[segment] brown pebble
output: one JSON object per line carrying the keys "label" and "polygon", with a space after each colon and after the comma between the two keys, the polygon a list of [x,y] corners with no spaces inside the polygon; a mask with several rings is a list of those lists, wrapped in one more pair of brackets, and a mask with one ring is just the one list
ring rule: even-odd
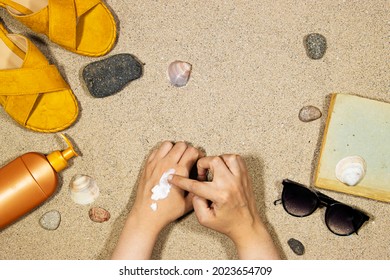
{"label": "brown pebble", "polygon": [[302,107],[299,113],[299,119],[304,122],[308,122],[313,121],[320,118],[322,115],[321,111],[317,107],[309,105],[310,106],[306,106]]}
{"label": "brown pebble", "polygon": [[91,220],[95,222],[100,223],[107,221],[110,219],[110,213],[106,210],[102,208],[98,207],[94,207],[89,210],[89,216]]}

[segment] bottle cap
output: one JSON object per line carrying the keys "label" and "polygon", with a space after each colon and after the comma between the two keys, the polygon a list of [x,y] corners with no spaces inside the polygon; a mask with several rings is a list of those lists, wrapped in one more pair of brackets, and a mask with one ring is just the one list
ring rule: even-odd
{"label": "bottle cap", "polygon": [[74,149],[71,143],[68,138],[64,135],[60,134],[67,144],[68,148],[62,151],[57,150],[53,152],[46,156],[50,164],[54,169],[57,172],[61,171],[67,167],[67,161],[71,158],[78,155]]}

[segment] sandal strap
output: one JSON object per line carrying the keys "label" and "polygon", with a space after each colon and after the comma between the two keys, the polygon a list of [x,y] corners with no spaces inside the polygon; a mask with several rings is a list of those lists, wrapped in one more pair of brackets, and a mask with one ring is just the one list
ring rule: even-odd
{"label": "sandal strap", "polygon": [[[77,49],[77,33],[76,31],[78,20],[81,16],[100,3],[101,3],[101,0],[49,0],[48,6],[37,12],[21,16],[14,14],[11,15],[17,19],[37,33],[44,33],[49,37],[51,41],[68,48]],[[13,1],[8,1],[10,6],[12,6]]]}
{"label": "sandal strap", "polygon": [[29,118],[33,110],[34,106],[38,99],[39,95],[26,95],[24,96],[11,96],[7,97],[6,103],[4,106],[5,111],[12,116],[12,118],[21,124],[26,125]]}
{"label": "sandal strap", "polygon": [[101,3],[101,0],[74,0],[75,2],[77,13],[77,17],[80,17],[87,12],[100,3]]}
{"label": "sandal strap", "polygon": [[49,0],[49,38],[60,45],[67,46],[72,48],[76,48],[76,33],[77,17],[75,4],[75,0]]}
{"label": "sandal strap", "polygon": [[[4,108],[7,113],[12,113],[14,119],[20,123],[26,124],[34,108],[35,104],[39,99],[38,97],[42,94],[63,90],[70,89],[69,85],[64,81],[55,65],[47,65],[40,68],[25,68],[6,70],[1,70],[0,81],[1,86],[0,91],[0,96],[5,96],[7,97]],[[34,81],[33,83],[25,81]]]}
{"label": "sandal strap", "polygon": [[[64,80],[55,65],[47,65],[39,68],[26,68],[3,70],[1,71],[0,80],[1,87],[0,88],[0,95],[5,96],[12,96],[31,95],[58,91],[71,88]],[[34,81],[33,83],[25,81]]]}

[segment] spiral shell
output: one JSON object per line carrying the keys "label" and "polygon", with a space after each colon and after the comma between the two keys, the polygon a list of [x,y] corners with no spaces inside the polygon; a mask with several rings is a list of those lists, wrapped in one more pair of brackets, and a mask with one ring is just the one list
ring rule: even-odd
{"label": "spiral shell", "polygon": [[177,60],[171,63],[168,68],[168,75],[169,79],[172,84],[173,85],[177,87],[181,87],[186,85],[190,77],[191,71],[192,69],[192,65],[186,62]]}
{"label": "spiral shell", "polygon": [[94,179],[87,175],[82,175],[78,174],[73,177],[69,187],[71,187],[70,188],[69,192],[72,199],[75,203],[83,205],[89,204],[95,201],[95,200],[99,195],[99,189]]}
{"label": "spiral shell", "polygon": [[349,156],[340,160],[337,164],[335,169],[335,173],[337,179],[343,183],[349,186],[354,186],[358,184],[364,177],[366,172],[366,162],[362,157],[358,156]]}

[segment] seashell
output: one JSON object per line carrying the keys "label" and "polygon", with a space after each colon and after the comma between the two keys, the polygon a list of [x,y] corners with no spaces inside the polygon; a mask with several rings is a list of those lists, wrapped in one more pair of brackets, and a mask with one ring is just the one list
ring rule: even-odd
{"label": "seashell", "polygon": [[320,118],[322,115],[321,111],[317,107],[310,105],[302,107],[299,113],[299,119],[303,122],[308,122],[313,121]]}
{"label": "seashell", "polygon": [[40,226],[45,229],[48,230],[55,230],[59,227],[61,220],[61,214],[56,210],[52,210],[43,214],[39,221]]}
{"label": "seashell", "polygon": [[191,72],[192,68],[192,65],[186,62],[182,61],[174,61],[169,65],[168,70],[168,75],[169,79],[172,84],[173,85],[177,87],[181,87],[186,85],[190,77]]}
{"label": "seashell", "polygon": [[89,210],[89,216],[91,220],[95,222],[100,223],[107,221],[110,219],[110,213],[106,210],[102,208],[98,207],[94,207]]}
{"label": "seashell", "polygon": [[358,156],[349,156],[340,160],[337,164],[335,170],[336,178],[343,183],[350,186],[354,186],[360,182],[364,178],[366,171],[366,162],[362,157]]}
{"label": "seashell", "polygon": [[99,195],[99,189],[94,179],[87,175],[82,175],[78,174],[73,177],[71,182],[70,185],[70,195],[73,201],[78,204],[84,205],[92,203]]}

